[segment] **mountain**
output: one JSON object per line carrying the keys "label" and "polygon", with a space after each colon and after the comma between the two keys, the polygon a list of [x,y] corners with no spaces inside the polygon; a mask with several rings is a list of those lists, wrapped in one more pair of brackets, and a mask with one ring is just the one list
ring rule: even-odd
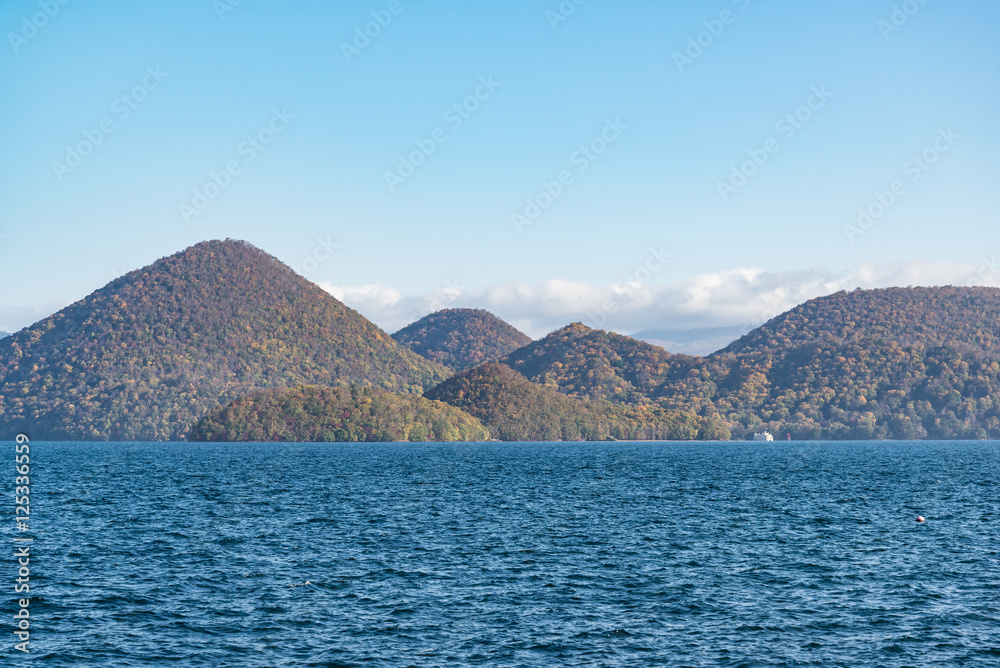
{"label": "mountain", "polygon": [[917,345],[932,346],[953,345],[982,352],[1000,352],[1000,288],[947,286],[844,291],[808,301],[775,318],[730,344],[719,353],[728,353],[788,350],[807,344],[831,342],[838,345],[853,341],[870,340],[896,343],[902,346]]}
{"label": "mountain", "polygon": [[0,339],[10,336],[10,333],[5,331],[0,331]]}
{"label": "mountain", "polygon": [[80,301],[0,342],[0,439],[24,430],[34,439],[101,440],[155,440],[183,438],[191,425],[211,408],[260,389],[304,384],[319,385],[365,384],[388,390],[418,393],[445,378],[449,371],[400,346],[382,330],[271,256],[245,242],[229,240],[203,242],[119,278]]}
{"label": "mountain", "polygon": [[477,419],[455,407],[415,395],[394,394],[368,387],[354,385],[338,388],[307,386],[261,390],[212,410],[193,426],[188,440],[197,441],[289,441],[302,442],[325,441],[353,442],[418,441],[483,441],[489,439],[490,433]]}
{"label": "mountain", "polygon": [[[459,309],[437,313],[397,333],[399,340],[458,369],[500,356],[499,363],[474,367],[445,382],[450,370],[419,355],[269,255],[243,241],[206,241],[120,278],[56,314],[0,340],[0,439],[25,431],[34,439],[180,440],[206,414],[248,421],[240,406],[260,407],[278,423],[255,425],[270,435],[339,432],[320,414],[300,433],[294,415],[313,406],[358,413],[360,434],[374,438],[370,420],[390,415],[388,434],[423,437],[425,427],[437,433],[435,413],[419,402],[355,389],[315,397],[302,390],[255,396],[247,405],[232,402],[262,390],[301,386],[362,386],[393,393],[426,394],[477,416],[498,438],[677,438],[746,437],[760,429],[807,439],[1000,438],[1000,289],[956,287],[855,290],[811,300],[777,317],[706,358],[673,353],[632,338],[572,324],[534,342],[486,312]],[[348,402],[346,392],[373,401],[375,414]],[[279,405],[293,411],[283,423],[277,418]]]}
{"label": "mountain", "polygon": [[602,399],[621,404],[646,403],[660,395],[665,384],[681,381],[695,359],[685,355],[674,355],[659,347],[615,333],[592,329],[580,323],[572,323],[506,356],[501,361],[534,382],[582,399]]}
{"label": "mountain", "polygon": [[1000,290],[993,288],[938,287],[847,291],[812,300],[777,317],[707,358],[673,354],[633,339],[573,324],[510,354],[503,361],[532,380],[572,396],[631,404],[650,402],[661,407],[721,418],[736,437],[746,437],[763,428],[795,438],[861,439],[870,438],[1000,438]]}
{"label": "mountain", "polygon": [[490,363],[459,373],[426,393],[426,397],[446,402],[476,416],[501,440],[530,441],[575,440],[650,440],[728,439],[730,435],[719,422],[678,411],[669,411],[650,405],[614,405],[606,401],[589,401],[565,395],[552,388],[533,383],[507,365]]}
{"label": "mountain", "polygon": [[393,334],[393,338],[403,345],[428,359],[457,371],[467,369],[489,361],[494,361],[531,342],[530,338],[488,311],[477,309],[458,308],[441,310],[424,317]]}
{"label": "mountain", "polygon": [[911,438],[967,439],[1000,437],[1000,344],[1000,292],[997,288],[947,287],[930,288],[896,288],[842,292],[812,300],[772,320],[709,358],[710,373],[716,376],[720,388],[715,405],[747,430],[762,426],[803,438]]}
{"label": "mountain", "polygon": [[753,326],[745,325],[743,326],[702,328],[684,329],[652,329],[640,331],[630,335],[631,338],[661,347],[673,353],[702,356],[718,351],[752,330]]}

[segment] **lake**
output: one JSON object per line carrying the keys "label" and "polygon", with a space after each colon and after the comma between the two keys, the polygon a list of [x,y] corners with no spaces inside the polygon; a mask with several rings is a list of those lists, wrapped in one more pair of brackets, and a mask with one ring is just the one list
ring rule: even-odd
{"label": "lake", "polygon": [[[57,666],[800,666],[1000,665],[1000,444],[992,442],[272,444],[102,443],[31,443],[31,655],[15,652],[10,620],[3,655],[14,665]],[[1,573],[13,585],[18,565],[9,557]],[[8,621],[18,605],[10,593],[3,603]],[[16,535],[10,520],[3,530],[8,547]]]}

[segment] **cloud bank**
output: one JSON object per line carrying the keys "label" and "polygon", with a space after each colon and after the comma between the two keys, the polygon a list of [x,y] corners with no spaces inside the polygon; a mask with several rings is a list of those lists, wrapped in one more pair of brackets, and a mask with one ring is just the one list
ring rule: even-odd
{"label": "cloud bank", "polygon": [[807,300],[846,289],[900,286],[981,285],[1000,286],[1000,271],[986,262],[981,266],[921,261],[885,265],[863,264],[849,271],[811,270],[771,272],[752,267],[699,275],[677,283],[645,283],[638,271],[635,280],[608,285],[553,279],[540,284],[504,283],[477,290],[466,289],[455,281],[432,293],[411,296],[385,285],[345,286],[319,283],[326,290],[391,333],[437,309],[465,307],[487,309],[536,339],[570,322],[579,321],[589,326],[627,334],[650,329],[676,330],[736,326],[757,326]]}

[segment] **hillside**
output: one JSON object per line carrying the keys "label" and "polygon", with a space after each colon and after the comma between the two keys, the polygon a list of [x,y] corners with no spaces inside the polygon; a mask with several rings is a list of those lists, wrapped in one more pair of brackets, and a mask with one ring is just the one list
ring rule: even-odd
{"label": "hillside", "polygon": [[339,388],[303,386],[265,390],[246,396],[212,410],[193,426],[188,440],[197,441],[292,441],[303,442],[326,441],[352,442],[419,441],[483,441],[489,439],[489,432],[477,419],[455,407],[415,395],[394,394],[372,388],[353,385]]}
{"label": "hillside", "polygon": [[303,384],[324,385],[359,383],[394,391],[419,392],[445,378],[449,372],[402,347],[379,328],[271,256],[245,242],[228,240],[203,242],[122,277],[42,321],[0,341],[0,438],[11,438],[15,432],[26,431],[33,439],[104,440],[154,440],[183,438],[189,427],[211,408],[260,389]]}
{"label": "hillside", "polygon": [[462,308],[441,310],[424,317],[393,334],[393,338],[403,345],[428,359],[457,371],[467,369],[489,361],[494,361],[531,342],[530,338],[488,311]]}
{"label": "hillside", "polygon": [[867,438],[1000,438],[1000,290],[989,288],[907,288],[846,292],[816,299],[790,310],[708,358],[675,355],[632,339],[573,324],[502,359],[533,381],[581,398],[604,398],[623,404],[653,403],[662,407],[721,417],[736,437],[747,437],[761,428],[798,438],[862,439]]}
{"label": "hillside", "polygon": [[775,433],[789,433],[794,438],[861,439],[876,438],[911,439],[967,439],[1000,438],[1000,365],[996,356],[984,355],[953,346],[900,345],[894,342],[884,343],[868,340],[837,345],[821,344],[803,346],[774,357],[763,356],[755,361],[740,359],[748,373],[732,375],[737,381],[722,389],[716,399],[716,408],[729,416],[733,431],[748,433],[763,425]]}
{"label": "hillside", "polygon": [[844,291],[808,301],[777,317],[730,344],[719,354],[730,353],[790,350],[803,345],[830,341],[837,345],[862,340],[894,342],[902,346],[921,345],[928,347],[953,346],[992,354],[1000,350],[1000,288],[947,286]]}
{"label": "hillside", "polygon": [[659,347],[611,332],[592,329],[580,323],[572,323],[510,354],[501,361],[534,382],[582,399],[602,399],[621,404],[648,403],[662,393],[664,385],[682,382],[693,364],[698,364],[700,359],[682,355],[674,355]]}
{"label": "hillside", "polygon": [[938,288],[898,288],[844,292],[809,301],[776,318],[709,358],[708,365],[720,386],[717,407],[748,430],[760,425],[801,438],[1000,438],[1000,290],[992,288],[942,287]]}
{"label": "hillside", "polygon": [[504,364],[486,364],[456,375],[426,393],[426,397],[449,403],[479,418],[497,439],[514,441],[593,440],[649,440],[729,439],[729,433],[717,422],[678,411],[668,411],[649,405],[624,406],[602,401],[588,401],[565,395],[549,387],[539,386]]}

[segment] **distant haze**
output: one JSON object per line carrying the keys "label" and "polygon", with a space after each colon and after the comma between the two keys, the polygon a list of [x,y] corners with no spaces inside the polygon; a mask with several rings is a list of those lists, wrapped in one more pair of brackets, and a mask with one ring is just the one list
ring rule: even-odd
{"label": "distant haze", "polygon": [[743,326],[682,329],[649,329],[631,334],[633,338],[661,347],[672,353],[678,353],[691,355],[704,356],[720,350],[750,331],[755,327],[748,324]]}

